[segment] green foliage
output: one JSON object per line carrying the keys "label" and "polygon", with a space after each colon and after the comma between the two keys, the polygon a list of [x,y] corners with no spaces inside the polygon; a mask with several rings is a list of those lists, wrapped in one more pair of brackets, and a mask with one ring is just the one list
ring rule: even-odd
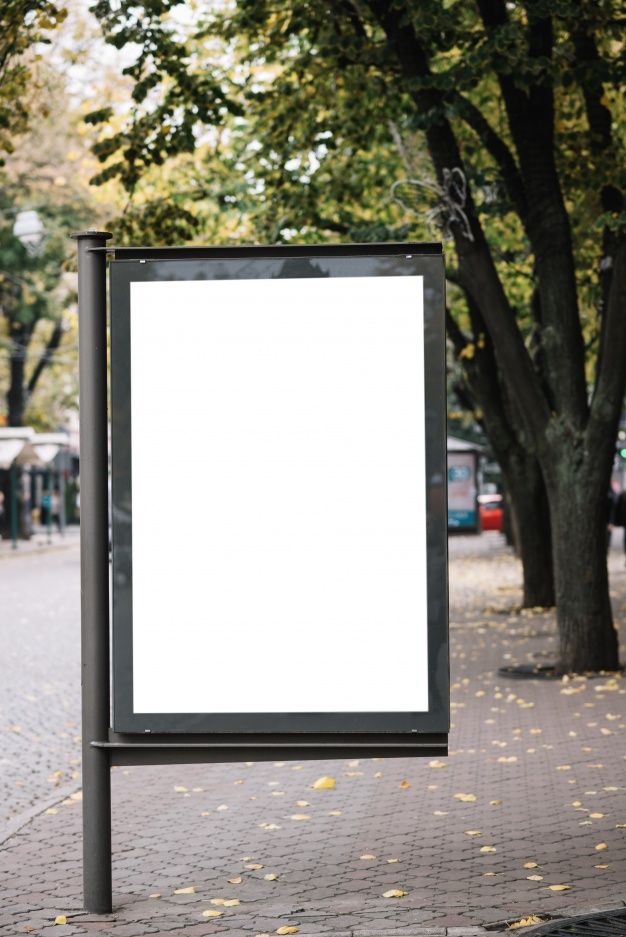
{"label": "green foliage", "polygon": [[32,91],[32,64],[36,57],[36,45],[50,42],[49,33],[61,23],[67,12],[52,0],[2,0],[0,7],[0,166],[2,153],[12,153],[14,148],[13,137],[24,131],[28,123],[28,98]]}

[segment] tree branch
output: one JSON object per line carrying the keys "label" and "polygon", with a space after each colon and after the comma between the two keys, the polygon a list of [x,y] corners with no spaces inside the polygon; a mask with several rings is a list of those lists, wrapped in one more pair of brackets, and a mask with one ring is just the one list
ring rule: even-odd
{"label": "tree branch", "polygon": [[63,324],[61,320],[55,322],[53,330],[44,350],[41,355],[29,380],[27,385],[26,392],[27,399],[32,395],[44,370],[49,364],[52,358],[53,354],[58,348],[60,344],[63,332]]}
{"label": "tree branch", "polygon": [[602,362],[592,403],[587,436],[588,447],[593,453],[598,448],[607,444],[613,445],[620,417],[626,383],[626,357],[623,350],[626,346],[626,238],[622,237],[619,247],[615,254],[609,295],[606,311],[600,353]]}
{"label": "tree branch", "polygon": [[[502,368],[506,370],[524,418],[537,436],[541,436],[550,418],[550,412],[498,274],[469,190],[464,208],[473,234],[471,241],[457,222],[451,225],[459,261],[459,273],[467,285],[468,292],[479,307],[489,328]],[[432,162],[441,182],[444,170],[456,167],[464,171],[464,165],[454,132],[445,114],[442,94],[435,89],[422,87],[411,92],[418,112],[429,115],[425,134]],[[410,86],[431,75],[427,57],[409,23],[400,23],[396,11],[384,0],[369,0],[369,9],[376,18]]]}
{"label": "tree branch", "polygon": [[480,110],[468,99],[458,92],[453,92],[449,97],[452,102],[456,104],[460,116],[477,135],[498,166],[507,191],[523,224],[525,225],[527,209],[523,183],[517,164],[509,148],[499,135],[493,129]]}

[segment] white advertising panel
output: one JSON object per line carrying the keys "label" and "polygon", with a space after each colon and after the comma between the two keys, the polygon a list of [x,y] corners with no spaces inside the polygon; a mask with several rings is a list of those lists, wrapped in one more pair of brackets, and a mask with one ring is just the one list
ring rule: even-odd
{"label": "white advertising panel", "polygon": [[132,703],[135,713],[231,713],[424,712],[429,706],[427,593],[423,287],[422,276],[225,279],[130,282],[132,484]]}

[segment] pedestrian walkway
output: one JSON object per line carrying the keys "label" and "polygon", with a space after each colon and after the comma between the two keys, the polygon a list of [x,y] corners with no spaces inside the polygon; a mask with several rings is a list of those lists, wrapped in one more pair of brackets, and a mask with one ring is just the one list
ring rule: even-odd
{"label": "pedestrian walkway", "polygon": [[0,540],[0,560],[14,558],[35,553],[42,554],[55,550],[64,549],[78,545],[80,537],[80,529],[78,525],[68,525],[62,534],[55,528],[50,533],[45,529],[38,529],[29,540],[18,540],[15,547],[11,540]]}
{"label": "pedestrian walkway", "polygon": [[[0,856],[0,934],[113,935],[175,934],[179,937],[273,934],[280,928],[298,928],[299,934],[421,934],[462,935],[482,926],[499,933],[513,922],[626,904],[626,682],[618,675],[567,681],[516,681],[496,676],[500,664],[548,662],[554,655],[555,629],[553,613],[518,611],[520,568],[496,534],[488,540],[464,537],[451,540],[452,735],[449,759],[250,763],[212,766],[135,767],[113,771],[114,914],[100,917],[81,911],[80,800],[74,794],[37,816],[6,842]],[[617,620],[626,620],[626,572],[623,554],[616,549],[611,554],[611,584]],[[298,668],[306,665],[306,643],[309,635],[292,673],[259,672],[259,682],[278,679],[284,687],[286,709]],[[229,660],[207,663],[207,680],[214,666],[229,667],[237,680],[237,648]],[[323,775],[336,779],[333,789],[314,789],[314,782]],[[380,640],[394,640],[392,627]]]}

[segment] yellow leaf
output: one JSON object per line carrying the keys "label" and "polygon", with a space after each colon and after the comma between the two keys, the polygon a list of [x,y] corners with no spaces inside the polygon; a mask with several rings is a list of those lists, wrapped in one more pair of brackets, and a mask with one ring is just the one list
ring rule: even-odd
{"label": "yellow leaf", "polygon": [[429,767],[431,768],[438,769],[447,767],[446,763],[442,762],[438,760],[434,760],[429,762]]}
{"label": "yellow leaf", "polygon": [[599,865],[594,865],[594,868],[599,869],[605,869],[609,868],[609,865],[607,864],[597,864]]}
{"label": "yellow leaf", "polygon": [[299,800],[296,802],[298,806],[303,807],[310,806],[310,802],[309,802],[305,800]]}
{"label": "yellow leaf", "polygon": [[181,888],[174,890],[174,894],[191,894],[195,893],[195,886],[189,886]]}
{"label": "yellow leaf", "polygon": [[543,880],[543,876],[541,875],[536,874],[534,875],[528,876],[527,879],[531,881],[539,881]]}
{"label": "yellow leaf", "polygon": [[245,865],[245,869],[252,871],[259,870],[263,868],[263,865],[258,863],[250,863]]}
{"label": "yellow leaf", "polygon": [[266,881],[274,881],[278,880],[278,875],[273,873],[269,873],[263,876]]}
{"label": "yellow leaf", "polygon": [[392,864],[398,863],[400,860],[397,858],[389,858],[385,861],[387,861],[387,863]]}
{"label": "yellow leaf", "polygon": [[153,893],[149,895],[150,900],[151,899],[157,899],[161,897],[161,893]]}
{"label": "yellow leaf", "polygon": [[603,842],[601,842],[595,846],[595,850],[597,851],[601,851],[607,849],[608,847],[607,843]]}
{"label": "yellow leaf", "polygon": [[362,860],[375,860],[377,857],[373,854],[364,854],[360,856],[361,861]]}
{"label": "yellow leaf", "polygon": [[556,892],[560,892],[570,890],[571,886],[566,884],[557,884],[553,885],[547,886],[549,890],[555,891]]}
{"label": "yellow leaf", "polygon": [[481,831],[475,830],[468,830],[464,831],[464,833],[469,836],[474,836],[481,835]]}
{"label": "yellow leaf", "polygon": [[328,813],[329,816],[340,816],[342,815],[342,811],[338,810],[333,810]]}
{"label": "yellow leaf", "polygon": [[480,848],[480,852],[483,853],[494,853],[497,851],[495,846],[485,845]]}
{"label": "yellow leaf", "polygon": [[597,819],[603,818],[606,814],[599,812],[589,813],[590,818]]}
{"label": "yellow leaf", "polygon": [[538,924],[543,922],[543,919],[535,915],[533,915],[523,918],[509,925],[508,929],[514,929],[523,927],[527,927],[533,925]]}
{"label": "yellow leaf", "polygon": [[302,821],[309,820],[311,819],[310,815],[304,814],[295,814],[290,816],[290,818],[295,821]]}
{"label": "yellow leaf", "polygon": [[210,903],[217,906],[223,906],[225,903],[225,899],[221,898],[212,898],[214,899],[210,899]]}
{"label": "yellow leaf", "polygon": [[227,880],[231,884],[241,884],[242,882],[242,876],[238,876]]}
{"label": "yellow leaf", "polygon": [[472,343],[468,343],[459,353],[459,358],[464,359],[473,359],[475,352],[475,345]]}
{"label": "yellow leaf", "polygon": [[328,776],[323,776],[316,780],[312,786],[317,790],[327,790],[335,788],[336,784],[336,780],[332,777]]}
{"label": "yellow leaf", "polygon": [[202,916],[208,918],[212,918],[221,916],[224,912],[213,909],[209,909],[202,912]]}
{"label": "yellow leaf", "polygon": [[533,869],[538,867],[538,863],[534,862],[526,862],[523,867],[526,869]]}
{"label": "yellow leaf", "polygon": [[188,791],[188,788],[184,786],[180,785],[175,785],[174,790],[176,791],[174,792],[179,792],[183,793]]}
{"label": "yellow leaf", "polygon": [[405,789],[410,788],[411,784],[409,780],[405,779],[400,782],[400,788]]}
{"label": "yellow leaf", "polygon": [[475,802],[477,798],[474,794],[460,793],[454,794],[454,798],[462,802],[466,803],[471,802]]}
{"label": "yellow leaf", "polygon": [[295,934],[299,932],[299,927],[293,926],[282,926],[277,929],[275,933],[281,937],[284,935],[288,935]]}
{"label": "yellow leaf", "polygon": [[383,897],[388,898],[400,898],[406,896],[408,893],[405,891],[398,889],[392,889],[383,893]]}
{"label": "yellow leaf", "polygon": [[228,899],[223,902],[224,907],[231,907],[238,906],[240,903],[239,899]]}
{"label": "yellow leaf", "polygon": [[67,919],[65,915],[60,915],[56,917],[55,916],[54,924],[57,925],[64,925],[67,923]]}

